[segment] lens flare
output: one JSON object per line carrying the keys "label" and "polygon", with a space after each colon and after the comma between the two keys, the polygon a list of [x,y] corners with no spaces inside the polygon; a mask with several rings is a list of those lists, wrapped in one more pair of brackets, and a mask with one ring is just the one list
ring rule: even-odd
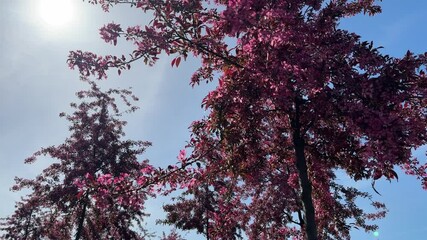
{"label": "lens flare", "polygon": [[51,26],[62,26],[66,24],[72,20],[74,13],[72,4],[70,0],[41,0],[39,7],[39,13],[42,20],[47,24]]}

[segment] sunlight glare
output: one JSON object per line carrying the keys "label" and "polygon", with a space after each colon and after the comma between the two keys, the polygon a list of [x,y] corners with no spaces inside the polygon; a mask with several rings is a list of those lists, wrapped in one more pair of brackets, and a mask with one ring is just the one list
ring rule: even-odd
{"label": "sunlight glare", "polygon": [[68,23],[72,20],[73,16],[73,6],[70,0],[40,0],[39,11],[40,16],[45,23],[51,26],[55,26],[57,27],[62,26]]}

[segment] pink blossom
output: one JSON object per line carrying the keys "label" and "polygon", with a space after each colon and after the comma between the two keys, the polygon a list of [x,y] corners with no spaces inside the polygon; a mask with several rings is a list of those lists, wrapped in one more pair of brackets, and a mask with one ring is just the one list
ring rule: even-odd
{"label": "pink blossom", "polygon": [[179,162],[180,160],[184,165],[185,163],[186,157],[186,153],[185,149],[181,149],[183,150],[180,150],[178,157]]}

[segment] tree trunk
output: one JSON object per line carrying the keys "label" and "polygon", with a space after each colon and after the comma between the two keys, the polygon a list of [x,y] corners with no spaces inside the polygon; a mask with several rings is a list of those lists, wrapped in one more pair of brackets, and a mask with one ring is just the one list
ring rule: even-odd
{"label": "tree trunk", "polygon": [[315,211],[312,198],[312,184],[308,176],[308,172],[307,163],[305,156],[304,150],[305,146],[305,142],[301,133],[301,131],[299,101],[297,100],[295,103],[295,117],[292,122],[293,132],[293,141],[295,152],[296,162],[296,166],[298,171],[299,177],[299,181],[301,188],[301,199],[303,207],[304,215],[304,222],[302,226],[302,231],[305,231],[306,239],[309,240],[317,240],[317,228],[315,218]]}
{"label": "tree trunk", "polygon": [[204,208],[206,216],[206,240],[210,240],[209,231],[209,217],[208,213],[209,195],[209,189],[207,184],[206,182],[205,189],[204,203]]}
{"label": "tree trunk", "polygon": [[87,205],[86,200],[86,198],[83,206],[83,208],[79,221],[78,226],[75,237],[75,240],[79,240],[81,236],[83,230],[83,226],[85,218]]}

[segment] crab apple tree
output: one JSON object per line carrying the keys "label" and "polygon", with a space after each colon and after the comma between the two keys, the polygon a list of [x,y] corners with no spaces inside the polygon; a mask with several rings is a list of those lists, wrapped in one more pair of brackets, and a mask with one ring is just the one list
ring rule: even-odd
{"label": "crab apple tree", "polygon": [[59,114],[71,123],[69,129],[71,134],[62,144],[41,149],[24,161],[30,165],[40,157],[50,157],[55,161],[34,179],[17,178],[12,190],[17,191],[28,188],[31,192],[17,203],[15,213],[1,221],[0,229],[5,232],[1,239],[143,239],[147,232],[142,227],[142,219],[147,215],[144,210],[144,203],[148,196],[153,196],[152,188],[147,187],[140,191],[140,186],[145,184],[151,177],[153,169],[146,160],[140,162],[137,158],[150,144],[149,142],[128,140],[123,140],[124,133],[123,128],[127,122],[118,119],[122,113],[115,101],[114,96],[122,98],[127,108],[126,112],[134,112],[137,108],[130,102],[138,99],[128,90],[115,90],[101,91],[94,82],[90,82],[90,90],[79,91],[77,95],[81,102],[70,104],[76,110],[70,115],[64,113]]}
{"label": "crab apple tree", "polygon": [[[202,104],[209,112],[207,118],[192,123],[192,135],[188,145],[191,154],[171,169],[182,169],[182,175],[172,173],[170,181],[180,181],[186,188],[185,195],[174,203],[165,207],[169,214],[166,221],[184,229],[195,229],[213,239],[238,239],[241,231],[251,239],[349,239],[352,226],[373,231],[376,226],[365,221],[383,217],[386,211],[384,204],[377,202],[367,193],[338,183],[335,170],[341,170],[355,180],[397,179],[396,167],[401,167],[408,173],[420,178],[423,188],[427,189],[426,167],[411,155],[412,150],[426,144],[427,107],[427,78],[424,71],[427,61],[427,54],[416,54],[410,51],[400,58],[383,55],[372,42],[362,41],[359,35],[340,28],[339,23],[342,18],[363,14],[374,15],[382,12],[375,0],[122,0],[90,0],[94,4],[100,4],[105,11],[116,4],[127,4],[143,14],[152,16],[150,23],[144,26],[132,26],[125,28],[116,23],[109,23],[100,29],[101,37],[107,42],[116,45],[121,38],[134,44],[134,51],[128,56],[99,56],[93,53],[80,51],[70,51],[68,63],[71,68],[77,68],[84,77],[94,76],[100,79],[106,78],[108,69],[127,70],[134,61],[141,60],[150,65],[154,64],[163,53],[174,56],[171,66],[177,66],[191,54],[201,59],[201,67],[195,70],[190,82],[194,85],[217,78],[218,86],[204,98]],[[367,198],[378,211],[369,214],[355,203],[358,198]]]}

